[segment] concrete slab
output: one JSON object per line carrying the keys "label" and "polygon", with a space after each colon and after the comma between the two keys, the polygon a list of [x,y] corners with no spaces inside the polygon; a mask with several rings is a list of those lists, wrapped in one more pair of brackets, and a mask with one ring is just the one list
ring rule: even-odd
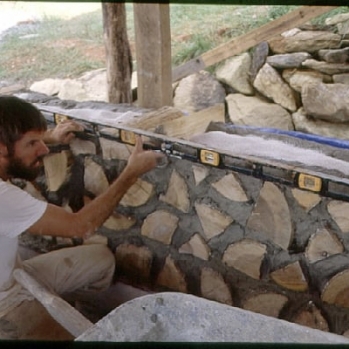
{"label": "concrete slab", "polygon": [[345,337],[312,329],[295,324],[218,303],[194,296],[180,293],[167,292],[143,296],[126,302],[114,310],[76,339],[76,341],[84,341],[143,342],[149,341],[156,342],[236,342],[279,343],[349,343],[349,339]]}

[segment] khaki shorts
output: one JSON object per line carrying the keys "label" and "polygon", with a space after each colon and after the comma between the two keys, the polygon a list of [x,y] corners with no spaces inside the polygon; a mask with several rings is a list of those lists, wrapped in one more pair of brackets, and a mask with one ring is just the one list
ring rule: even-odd
{"label": "khaki shorts", "polygon": [[29,259],[23,262],[23,268],[38,281],[56,293],[60,295],[77,291],[98,292],[107,289],[110,285],[114,274],[115,264],[115,259],[111,251],[107,246],[100,244],[92,244],[73,247],[65,248],[37,256]]}
{"label": "khaki shorts", "polygon": [[[45,286],[51,291],[61,296],[67,300],[73,301],[78,297],[91,294],[105,290],[110,286],[114,274],[115,264],[115,259],[112,253],[107,246],[100,244],[92,244],[66,248],[33,257],[22,262],[23,269],[33,276],[38,282]],[[33,296],[17,282],[8,291],[8,296],[0,301],[0,318],[12,310],[25,300],[33,300]]]}

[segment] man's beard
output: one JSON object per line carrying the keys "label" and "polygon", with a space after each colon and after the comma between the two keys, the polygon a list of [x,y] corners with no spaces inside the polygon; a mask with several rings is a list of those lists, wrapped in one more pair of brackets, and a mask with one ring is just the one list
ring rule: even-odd
{"label": "man's beard", "polygon": [[37,158],[30,166],[24,164],[21,159],[16,158],[12,156],[12,157],[9,158],[9,164],[7,169],[7,173],[10,177],[15,178],[20,178],[28,181],[32,181],[36,179],[41,172],[42,166],[40,166],[34,167],[34,165],[38,160],[41,161],[42,159],[41,157]]}

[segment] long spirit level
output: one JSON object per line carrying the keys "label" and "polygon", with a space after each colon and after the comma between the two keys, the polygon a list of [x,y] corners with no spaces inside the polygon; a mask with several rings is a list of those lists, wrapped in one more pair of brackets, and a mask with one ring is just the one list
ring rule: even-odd
{"label": "long spirit level", "polygon": [[309,169],[303,169],[298,166],[280,162],[276,159],[271,160],[251,157],[251,156],[243,158],[218,149],[208,149],[197,143],[170,137],[163,135],[122,125],[112,126],[102,122],[98,123],[81,119],[69,114],[69,111],[60,112],[56,112],[48,107],[37,106],[50,124],[58,124],[64,120],[73,119],[83,124],[86,130],[78,137],[103,137],[121,143],[132,145],[136,144],[136,136],[141,135],[145,149],[160,151],[170,157],[174,157],[202,164],[206,166],[210,166],[248,175],[267,181],[275,182],[315,193],[336,199],[345,201],[349,201],[349,180]]}

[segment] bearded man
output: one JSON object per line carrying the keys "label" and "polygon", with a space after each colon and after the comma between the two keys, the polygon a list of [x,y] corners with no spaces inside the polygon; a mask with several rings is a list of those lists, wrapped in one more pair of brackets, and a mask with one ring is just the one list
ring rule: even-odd
{"label": "bearded man", "polygon": [[18,253],[18,236],[24,232],[33,234],[73,238],[85,238],[91,236],[105,221],[111,214],[128,189],[134,184],[139,176],[154,168],[162,155],[152,151],[144,151],[141,138],[137,137],[137,142],[124,170],[108,189],[75,213],[68,212],[63,208],[37,199],[11,183],[10,179],[17,178],[33,181],[39,173],[42,166],[42,159],[50,151],[45,143],[68,143],[74,136],[74,131],[83,131],[83,127],[75,121],[63,122],[54,128],[48,130],[45,118],[35,106],[19,98],[12,96],[0,96],[0,317],[21,304],[23,300],[32,298],[28,292],[17,283],[12,275],[15,268],[22,268],[51,290],[61,295],[83,292],[96,292],[104,290],[110,286],[114,272],[115,264],[114,256],[107,246],[96,244],[66,248],[33,257],[22,262]]}

